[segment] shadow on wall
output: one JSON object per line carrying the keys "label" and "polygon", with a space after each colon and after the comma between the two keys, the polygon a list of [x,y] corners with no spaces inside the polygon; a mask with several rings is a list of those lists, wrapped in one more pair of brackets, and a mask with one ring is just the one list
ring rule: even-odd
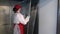
{"label": "shadow on wall", "polygon": [[54,0],[40,0],[39,4],[40,3],[39,7],[40,6],[43,7],[44,6]]}

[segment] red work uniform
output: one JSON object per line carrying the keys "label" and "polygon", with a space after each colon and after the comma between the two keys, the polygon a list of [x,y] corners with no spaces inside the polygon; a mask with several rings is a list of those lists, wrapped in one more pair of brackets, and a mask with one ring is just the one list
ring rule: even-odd
{"label": "red work uniform", "polygon": [[28,23],[26,22],[28,22],[30,17],[28,15],[25,19],[24,16],[20,13],[15,13],[14,16],[13,23],[15,24],[14,27],[14,33],[12,34],[24,34],[24,25]]}

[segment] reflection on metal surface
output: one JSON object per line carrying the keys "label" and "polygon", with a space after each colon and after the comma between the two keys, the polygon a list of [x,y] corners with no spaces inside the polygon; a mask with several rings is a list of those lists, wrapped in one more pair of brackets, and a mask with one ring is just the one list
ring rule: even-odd
{"label": "reflection on metal surface", "polygon": [[[11,17],[13,13],[13,11],[12,10],[14,5],[18,3],[19,2],[13,2],[15,1],[11,2],[0,2],[0,34],[12,34],[13,30],[12,32],[13,29],[12,24],[12,19],[11,18],[13,17]],[[26,26],[25,28],[26,34],[28,31],[28,34],[33,34],[34,26],[36,15],[37,10],[34,10],[34,7],[31,12],[31,16],[30,22],[27,22],[30,24]],[[25,15],[25,16],[30,15],[29,12],[30,14],[29,9],[29,3],[25,4],[27,3],[23,4],[25,3],[20,4],[22,5],[22,12],[21,13]],[[30,30],[26,31],[28,28],[27,26],[29,26],[29,29]],[[31,7],[30,6],[30,8],[31,8]]]}
{"label": "reflection on metal surface", "polygon": [[[34,30],[34,28],[36,16],[37,11],[37,7],[33,7],[32,6],[32,10],[30,16],[31,14],[31,17],[29,23],[29,29],[28,34],[33,34]],[[35,8],[36,8],[35,10],[34,8]]]}
{"label": "reflection on metal surface", "polygon": [[[5,3],[1,2],[3,3],[0,2],[0,34],[9,34],[10,33],[11,34],[9,29],[10,23],[9,25],[10,21],[10,15],[9,10],[9,6],[6,6],[10,4],[9,3]],[[1,6],[1,4],[2,4],[2,5]]]}
{"label": "reflection on metal surface", "polygon": [[[9,7],[7,6],[0,6],[0,25],[1,25],[5,24],[5,20],[7,20],[8,17],[5,15],[8,15],[9,9]],[[7,19],[5,19],[5,18],[6,18]]]}

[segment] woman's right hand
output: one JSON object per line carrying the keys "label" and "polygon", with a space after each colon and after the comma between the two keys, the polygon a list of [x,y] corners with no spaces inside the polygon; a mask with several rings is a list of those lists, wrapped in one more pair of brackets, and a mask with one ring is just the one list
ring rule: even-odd
{"label": "woman's right hand", "polygon": [[26,20],[29,21],[30,17],[31,16],[27,16]]}

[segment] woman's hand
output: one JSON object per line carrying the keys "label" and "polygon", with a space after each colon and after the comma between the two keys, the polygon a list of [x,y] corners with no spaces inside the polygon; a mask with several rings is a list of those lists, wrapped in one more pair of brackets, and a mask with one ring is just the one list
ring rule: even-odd
{"label": "woman's hand", "polygon": [[31,16],[27,16],[26,20],[29,21],[30,17]]}

